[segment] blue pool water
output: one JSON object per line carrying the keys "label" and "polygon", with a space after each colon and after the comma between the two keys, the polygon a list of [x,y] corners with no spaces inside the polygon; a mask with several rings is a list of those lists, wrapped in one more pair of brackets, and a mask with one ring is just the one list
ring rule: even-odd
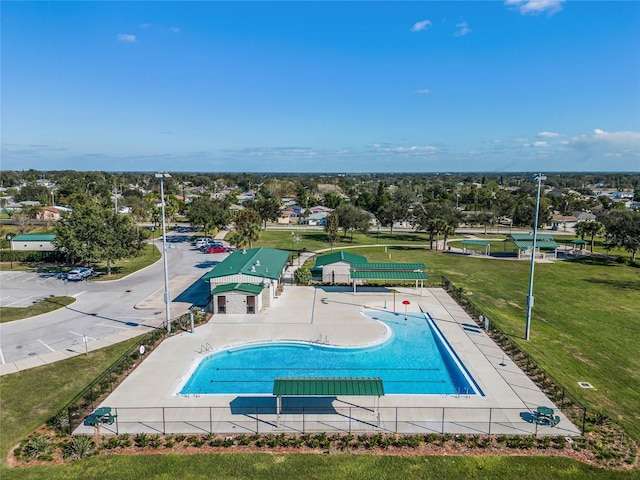
{"label": "blue pool water", "polygon": [[442,336],[431,319],[421,313],[411,313],[406,316],[386,311],[367,310],[365,315],[383,322],[389,327],[392,333],[387,341],[377,346],[361,348],[339,348],[323,345],[300,343],[274,343],[254,345],[231,349],[216,353],[203,360],[181,390],[180,394],[271,394],[275,377],[382,377],[385,394],[454,394],[461,393],[478,394],[482,393]]}

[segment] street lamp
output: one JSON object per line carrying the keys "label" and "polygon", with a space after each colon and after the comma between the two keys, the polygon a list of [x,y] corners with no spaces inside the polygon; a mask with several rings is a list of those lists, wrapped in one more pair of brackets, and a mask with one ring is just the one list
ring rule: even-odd
{"label": "street lamp", "polygon": [[166,238],[165,206],[163,183],[164,178],[171,178],[170,174],[161,172],[155,174],[155,177],[160,179],[161,198],[162,218],[163,253],[162,251],[164,268],[164,281],[165,287],[164,298],[166,314],[166,321],[167,333],[171,333],[170,314],[170,297],[168,273]]}
{"label": "street lamp", "polygon": [[6,239],[9,243],[10,249],[10,267],[12,270],[13,264],[13,259],[12,242],[13,236],[12,234],[8,234],[6,235]]}
{"label": "street lamp", "polygon": [[526,325],[525,340],[529,341],[530,333],[531,312],[534,302],[533,290],[534,272],[537,230],[539,211],[539,207],[541,184],[542,180],[544,180],[548,177],[540,174],[532,178],[537,180],[537,191],[535,212],[533,230],[532,252],[530,268],[529,288],[526,301],[527,305]]}

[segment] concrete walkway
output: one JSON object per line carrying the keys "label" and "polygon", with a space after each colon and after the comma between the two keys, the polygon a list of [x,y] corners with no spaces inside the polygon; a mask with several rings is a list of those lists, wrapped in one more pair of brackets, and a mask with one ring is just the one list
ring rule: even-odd
{"label": "concrete walkway", "polygon": [[[282,416],[277,414],[273,395],[207,395],[196,392],[181,394],[183,386],[202,359],[213,353],[256,342],[295,341],[312,344],[319,341],[335,346],[369,346],[385,341],[390,332],[382,323],[361,315],[363,309],[384,309],[386,303],[392,301],[392,294],[386,288],[372,289],[354,294],[347,288],[287,287],[271,308],[259,315],[217,315],[193,333],[181,333],[164,341],[101,405],[110,407],[118,416],[115,424],[102,426],[102,433],[192,433],[221,432],[225,433],[325,431],[424,433],[495,433],[577,435],[580,431],[558,410],[561,421],[557,427],[539,426],[532,422],[532,412],[540,405],[556,408],[483,331],[473,325],[473,321],[441,288],[425,289],[397,288],[402,298],[409,299],[416,312],[420,308],[431,316],[446,339],[482,391],[482,396],[465,392],[453,395],[387,395],[380,398],[358,397],[289,398]],[[93,427],[80,426],[75,433],[92,434]],[[300,413],[303,406],[307,413]]]}

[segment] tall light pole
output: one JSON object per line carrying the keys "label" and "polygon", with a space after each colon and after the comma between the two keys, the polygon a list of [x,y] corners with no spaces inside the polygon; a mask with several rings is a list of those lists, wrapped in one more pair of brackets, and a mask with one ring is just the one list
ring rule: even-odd
{"label": "tall light pole", "polygon": [[537,180],[537,192],[536,201],[533,230],[532,255],[531,258],[530,268],[529,289],[526,301],[527,305],[526,327],[525,338],[528,342],[530,335],[531,312],[534,304],[533,287],[534,275],[535,257],[537,236],[537,230],[539,211],[539,207],[541,184],[542,180],[545,180],[547,177],[541,174],[539,174],[533,178]]}
{"label": "tall light pole", "polygon": [[163,186],[163,182],[164,178],[169,178],[172,176],[167,173],[161,173],[155,173],[155,177],[160,179],[161,198],[162,222],[163,248],[162,252],[164,268],[164,283],[165,287],[164,298],[166,314],[166,321],[167,333],[171,333],[170,314],[170,297],[168,273],[166,238],[165,206],[165,202]]}

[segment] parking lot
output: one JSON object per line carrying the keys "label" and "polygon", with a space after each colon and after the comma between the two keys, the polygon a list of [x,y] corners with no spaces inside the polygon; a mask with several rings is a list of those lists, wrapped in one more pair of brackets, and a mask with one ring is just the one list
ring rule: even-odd
{"label": "parking lot", "polygon": [[[149,329],[163,324],[165,315],[164,299],[163,262],[159,262],[118,281],[100,282],[91,280],[81,281],[65,281],[61,275],[14,271],[0,271],[0,283],[2,287],[0,307],[25,307],[50,296],[70,296],[76,298],[76,302],[66,307],[41,316],[0,324],[0,373],[15,370],[15,362],[45,363],[53,352],[68,356],[83,353],[88,349],[139,334]],[[174,318],[193,304],[206,301],[208,292],[204,283],[200,284],[198,279],[229,254],[203,254],[189,243],[190,234],[168,234],[167,239],[167,255],[172,303],[171,313]],[[156,246],[161,247],[161,240],[155,239]]]}

